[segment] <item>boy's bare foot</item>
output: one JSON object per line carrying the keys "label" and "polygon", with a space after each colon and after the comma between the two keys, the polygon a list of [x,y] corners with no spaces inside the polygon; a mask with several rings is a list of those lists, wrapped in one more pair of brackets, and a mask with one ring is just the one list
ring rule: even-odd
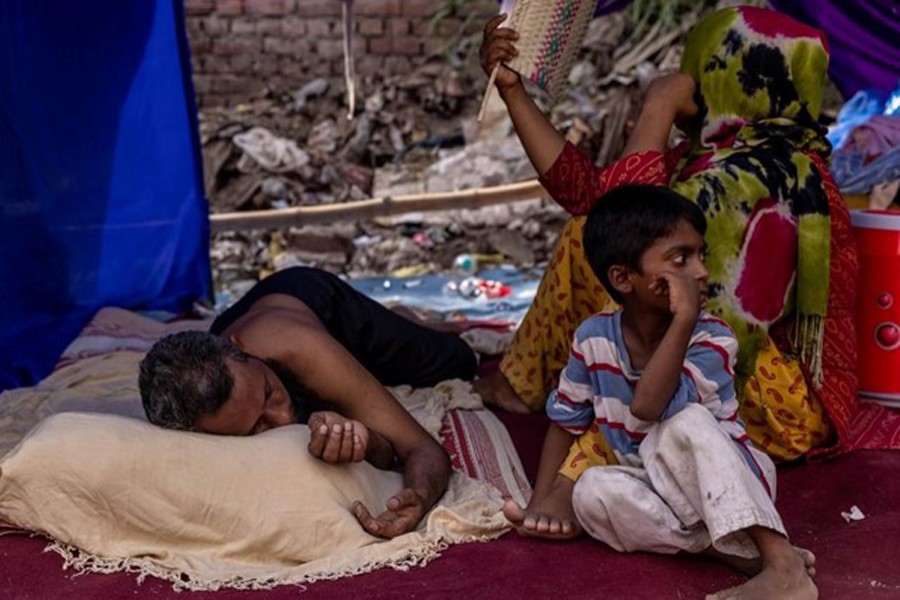
{"label": "boy's bare foot", "polygon": [[[755,576],[761,572],[763,568],[761,557],[750,559],[722,553],[711,546],[701,553],[701,554],[728,566],[746,575]],[[805,549],[794,546],[794,550],[803,561],[806,568],[807,574],[811,577],[815,575],[815,557],[813,553]]]}
{"label": "boy's bare foot", "polygon": [[809,574],[809,570],[815,562],[814,556],[808,551],[798,551],[785,555],[781,560],[774,560],[764,566],[758,575],[741,585],[707,596],[707,600],[767,600],[773,598],[788,600],[815,600],[818,596],[818,591]]}
{"label": "boy's bare foot", "polygon": [[516,528],[519,534],[526,536],[560,540],[572,539],[580,535],[582,531],[576,519],[572,505],[572,493],[575,482],[561,475],[557,474],[549,491],[543,499],[533,499],[525,510],[510,499],[505,504],[503,510],[505,516]]}
{"label": "boy's bare foot", "polygon": [[486,405],[492,405],[511,413],[526,414],[532,412],[516,393],[504,375],[498,370],[490,375],[476,380],[473,384],[474,391],[479,394]]}
{"label": "boy's bare foot", "polygon": [[806,569],[807,574],[811,577],[815,576],[816,571],[815,567],[816,559],[815,555],[810,551],[796,546],[792,546],[803,561]]}

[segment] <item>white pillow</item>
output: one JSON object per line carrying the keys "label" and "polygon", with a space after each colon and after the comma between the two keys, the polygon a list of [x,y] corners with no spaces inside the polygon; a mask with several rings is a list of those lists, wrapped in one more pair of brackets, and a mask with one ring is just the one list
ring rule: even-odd
{"label": "white pillow", "polygon": [[42,533],[61,542],[56,548],[80,568],[100,571],[129,570],[161,576],[189,589],[216,589],[220,587],[264,587],[357,573],[388,565],[407,565],[433,558],[445,543],[494,537],[508,530],[497,491],[457,473],[441,503],[416,531],[385,542],[366,533],[349,510],[354,500],[362,500],[375,515],[383,510],[386,500],[402,487],[401,474],[377,470],[366,463],[330,466],[308,455],[308,427],[301,425],[278,428],[253,437],[230,437],[170,431],[128,417],[63,412],[42,422],[0,462],[0,519]]}

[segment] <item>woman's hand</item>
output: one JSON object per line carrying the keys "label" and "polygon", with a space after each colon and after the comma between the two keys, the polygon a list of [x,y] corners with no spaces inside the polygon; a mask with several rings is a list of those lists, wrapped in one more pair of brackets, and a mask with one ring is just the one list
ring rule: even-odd
{"label": "woman's hand", "polygon": [[666,152],[672,125],[677,122],[685,123],[698,114],[699,108],[694,100],[696,86],[694,81],[690,76],[680,73],[676,73],[657,78],[649,86],[640,115],[627,143],[623,155],[628,155],[636,152],[645,151]]}
{"label": "woman's hand", "polygon": [[[520,36],[514,30],[507,28],[500,28],[500,24],[506,19],[506,15],[502,14],[490,20],[484,27],[484,35],[480,50],[481,64],[486,74],[490,76],[498,62],[508,62],[518,55],[518,51],[514,45],[514,41]],[[519,74],[501,64],[495,80],[495,84],[501,93],[520,84]]]}
{"label": "woman's hand", "polygon": [[310,440],[308,448],[310,454],[330,464],[336,464],[363,461],[366,455],[369,439],[369,432],[366,426],[358,421],[348,419],[335,412],[326,411],[312,413],[308,421],[308,426],[310,430]]}
{"label": "woman's hand", "polygon": [[699,108],[695,100],[696,84],[691,76],[681,73],[673,73],[656,78],[650,85],[646,94],[645,105],[652,105],[654,109],[664,109],[670,111],[673,118],[677,121],[686,121],[697,115]]}

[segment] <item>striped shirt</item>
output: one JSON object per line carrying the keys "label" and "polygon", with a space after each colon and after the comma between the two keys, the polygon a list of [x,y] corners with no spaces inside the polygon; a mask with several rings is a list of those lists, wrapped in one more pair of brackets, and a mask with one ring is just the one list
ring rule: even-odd
{"label": "striped shirt", "polygon": [[[638,451],[641,441],[655,423],[638,419],[629,412],[634,392],[641,373],[631,367],[621,328],[621,312],[596,314],[582,323],[576,331],[568,363],[561,375],[559,385],[549,396],[546,408],[549,418],[563,429],[575,435],[582,435],[596,422],[622,465],[642,466]],[[734,383],[734,369],[738,347],[733,331],[725,322],[706,313],[701,313],[690,339],[677,389],[658,420],[663,421],[678,413],[689,403],[699,403],[711,412],[723,430],[734,440],[753,471],[766,484],[761,471],[749,451],[750,442],[739,416]]]}

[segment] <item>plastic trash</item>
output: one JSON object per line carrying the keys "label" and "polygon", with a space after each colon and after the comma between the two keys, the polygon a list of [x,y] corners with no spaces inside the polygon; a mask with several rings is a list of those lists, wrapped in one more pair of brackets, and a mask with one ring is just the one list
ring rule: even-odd
{"label": "plastic trash", "polygon": [[469,254],[460,254],[455,257],[452,268],[453,272],[458,275],[465,276],[469,276],[474,275],[478,267],[478,262],[476,258]]}
{"label": "plastic trash", "polygon": [[457,286],[457,291],[461,297],[473,299],[483,297],[487,300],[492,300],[501,298],[511,295],[511,287],[498,281],[482,279],[474,277],[469,277],[459,282]]}
{"label": "plastic trash", "polygon": [[850,133],[855,127],[864,123],[872,116],[882,114],[895,114],[898,102],[898,89],[891,94],[877,90],[861,90],[843,105],[838,114],[836,122],[830,127],[827,137],[834,150],[840,149],[847,140]]}

